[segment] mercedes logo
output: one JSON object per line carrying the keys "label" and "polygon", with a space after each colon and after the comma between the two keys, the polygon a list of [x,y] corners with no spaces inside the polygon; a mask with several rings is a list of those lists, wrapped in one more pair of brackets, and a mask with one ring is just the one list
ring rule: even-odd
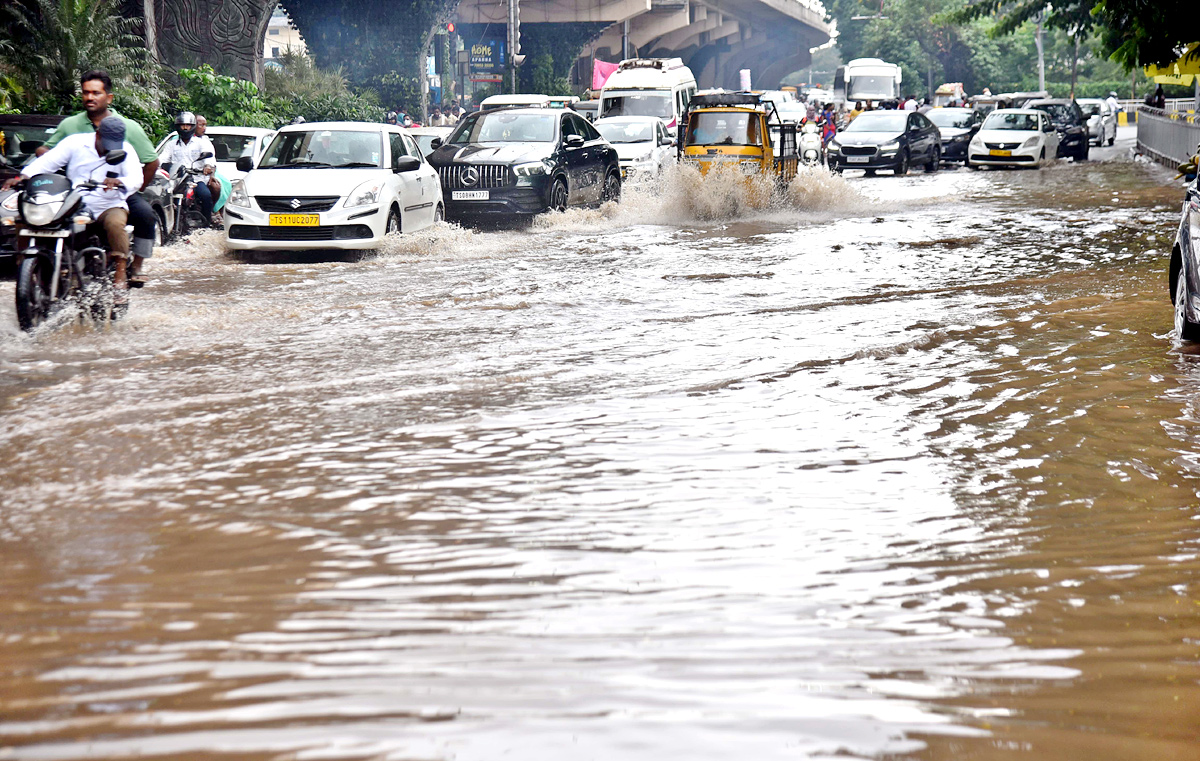
{"label": "mercedes logo", "polygon": [[465,186],[473,186],[477,184],[479,180],[479,172],[477,168],[472,166],[467,166],[462,172],[461,178],[462,182]]}
{"label": "mercedes logo", "polygon": [[297,198],[293,198],[289,204],[293,210],[298,209],[303,203]]}

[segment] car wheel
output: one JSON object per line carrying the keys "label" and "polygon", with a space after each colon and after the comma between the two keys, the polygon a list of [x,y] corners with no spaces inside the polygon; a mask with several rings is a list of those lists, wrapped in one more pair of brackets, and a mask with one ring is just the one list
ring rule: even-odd
{"label": "car wheel", "polygon": [[445,218],[445,210],[443,204],[438,204],[435,208],[433,223],[436,224],[443,222]]}
{"label": "car wheel", "polygon": [[1186,278],[1181,277],[1181,261],[1177,259],[1177,255],[1173,255],[1170,269],[1174,279],[1173,288],[1174,316],[1174,324],[1177,337],[1183,341],[1200,341],[1200,324],[1189,321],[1186,316],[1184,305],[1188,298]]}
{"label": "car wheel", "polygon": [[1114,136],[1110,137],[1107,142],[1108,146],[1113,146],[1115,142],[1115,133]]}
{"label": "car wheel", "polygon": [[1081,144],[1080,148],[1075,157],[1075,162],[1086,161],[1089,159],[1090,146],[1088,142],[1085,141]]}
{"label": "car wheel", "polygon": [[562,212],[566,210],[569,200],[569,192],[566,183],[562,178],[558,178],[554,182],[551,189],[550,196],[549,208],[554,211]]}
{"label": "car wheel", "polygon": [[621,195],[621,181],[618,173],[614,171],[610,171],[606,176],[601,198],[601,202],[619,202]]}
{"label": "car wheel", "polygon": [[1038,161],[1038,168],[1044,166],[1046,159],[1046,150],[1044,145],[1040,153]]}
{"label": "car wheel", "polygon": [[924,166],[926,173],[933,173],[938,171],[941,162],[940,149],[935,148],[932,154],[931,161]]}
{"label": "car wheel", "polygon": [[398,210],[394,207],[392,207],[388,216],[385,231],[385,235],[398,234],[402,231],[401,220]]}
{"label": "car wheel", "polygon": [[894,176],[903,176],[908,173],[909,165],[909,157],[907,151],[901,153],[900,159],[894,169]]}
{"label": "car wheel", "polygon": [[155,209],[156,220],[155,241],[155,247],[163,247],[167,245],[170,238],[170,233],[167,227],[165,213],[160,209]]}

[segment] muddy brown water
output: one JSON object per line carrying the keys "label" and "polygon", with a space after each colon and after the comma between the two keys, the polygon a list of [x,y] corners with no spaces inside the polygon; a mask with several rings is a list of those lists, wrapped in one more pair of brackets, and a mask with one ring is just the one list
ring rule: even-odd
{"label": "muddy brown water", "polygon": [[360,261],[247,263],[226,257],[211,237],[160,252],[126,322],[102,331],[67,321],[29,337],[17,334],[8,284],[0,307],[0,759],[154,758],[213,759],[1193,759],[1200,757],[1200,525],[1198,521],[1200,360],[1175,342],[1163,273],[1182,193],[1165,172],[1111,152],[1111,161],[1033,171],[811,179],[790,203],[761,209],[726,186],[628,194],[622,205],[545,220],[530,231],[477,233],[449,227],[407,237]]}

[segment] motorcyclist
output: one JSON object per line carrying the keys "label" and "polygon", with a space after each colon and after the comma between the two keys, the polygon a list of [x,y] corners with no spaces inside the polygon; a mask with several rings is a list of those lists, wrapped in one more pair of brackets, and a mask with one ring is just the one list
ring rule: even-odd
{"label": "motorcyclist", "polygon": [[[126,140],[133,146],[142,165],[142,186],[147,187],[152,183],[159,166],[159,157],[142,127],[135,121],[123,117],[110,108],[114,96],[111,77],[104,70],[90,70],[80,76],[81,95],[84,111],[63,119],[55,132],[35,153],[40,157],[68,136],[78,134],[93,134],[103,119],[113,116],[124,120]],[[137,276],[141,271],[143,260],[152,256],[156,233],[157,217],[151,205],[140,195],[132,195],[126,199],[130,224],[134,225],[132,276]]]}
{"label": "motorcyclist", "polygon": [[[196,168],[196,164],[201,164],[205,177],[212,175],[216,168],[215,158],[211,155],[203,160],[199,158],[201,154],[207,152],[211,154],[211,143],[205,138],[195,138],[197,120],[193,113],[184,111],[178,114],[175,120],[175,128],[178,135],[178,139],[164,146],[160,159],[168,172],[179,166],[187,168]],[[204,220],[211,220],[213,211],[214,200],[207,181],[200,181],[194,186],[193,197],[199,206]]]}
{"label": "motorcyclist", "polygon": [[[130,252],[130,242],[125,230],[129,218],[128,201],[142,186],[143,172],[132,144],[126,140],[126,122],[118,116],[109,116],[102,120],[93,134],[83,133],[70,135],[22,169],[20,176],[11,178],[4,184],[3,189],[9,189],[22,180],[39,174],[55,172],[65,167],[68,179],[75,185],[91,180],[103,183],[98,189],[82,191],[83,204],[87,211],[105,230],[110,251],[116,255],[116,268],[114,284],[118,291],[117,302],[124,303],[127,286],[127,262]],[[108,151],[123,150],[126,155],[120,165],[110,165],[105,161]]]}

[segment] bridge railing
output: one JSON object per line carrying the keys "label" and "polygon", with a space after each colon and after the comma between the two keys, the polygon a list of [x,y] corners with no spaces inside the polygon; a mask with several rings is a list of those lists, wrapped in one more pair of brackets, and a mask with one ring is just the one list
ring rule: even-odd
{"label": "bridge railing", "polygon": [[1183,163],[1197,151],[1200,143],[1200,117],[1193,113],[1155,109],[1143,105],[1138,109],[1137,136],[1138,151],[1159,162],[1173,167]]}

